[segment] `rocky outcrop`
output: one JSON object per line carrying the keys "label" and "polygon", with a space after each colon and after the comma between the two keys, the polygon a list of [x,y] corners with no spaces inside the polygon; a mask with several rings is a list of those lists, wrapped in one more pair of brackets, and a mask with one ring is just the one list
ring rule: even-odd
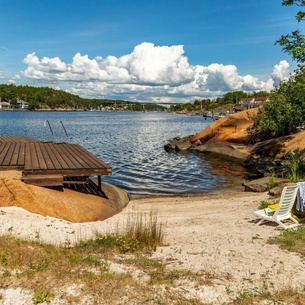
{"label": "rocky outcrop", "polygon": [[290,152],[299,151],[305,155],[305,132],[304,130],[292,135],[273,139],[257,143],[253,145],[248,144],[251,137],[249,130],[253,125],[253,119],[257,113],[257,109],[253,109],[233,114],[214,122],[209,126],[200,132],[194,135],[188,136],[184,138],[175,138],[169,141],[164,147],[167,151],[173,150],[178,151],[192,150],[193,151],[218,154],[220,157],[236,159],[239,162],[246,159],[249,161],[265,158],[265,163],[267,159],[272,160],[277,160],[284,159],[288,156]]}
{"label": "rocky outcrop", "polygon": [[164,144],[164,149],[167,151],[175,151],[179,152],[180,151],[184,151],[189,150],[192,146],[192,144],[189,139],[191,138],[189,137],[184,138],[176,137],[171,140],[165,145]]}
{"label": "rocky outcrop", "polygon": [[31,212],[45,216],[49,216],[58,218],[73,222],[88,222],[106,219],[121,211],[129,202],[129,197],[127,193],[116,187],[102,182],[102,189],[106,196],[100,196],[96,194],[74,190],[67,188],[57,189],[45,188],[23,183],[21,180],[21,173],[16,171],[12,172],[0,172],[0,206],[14,206],[23,208]]}
{"label": "rocky outcrop", "polygon": [[193,143],[199,140],[202,144],[206,143],[225,142],[229,142],[243,144],[249,143],[250,135],[248,131],[253,125],[253,118],[258,114],[258,108],[253,109],[239,112],[220,119],[214,122],[202,131],[190,137],[190,142]]}
{"label": "rocky outcrop", "polygon": [[273,139],[258,143],[252,146],[249,152],[251,155],[256,156],[267,157],[275,159],[283,159],[288,156],[290,152],[298,151],[305,156],[305,132],[304,130],[295,134],[283,137]]}
{"label": "rocky outcrop", "polygon": [[241,164],[245,164],[247,160],[248,156],[242,149],[238,149],[241,147],[227,142],[224,142],[220,143],[211,143],[198,145],[198,146],[194,145],[191,150],[195,152],[198,152],[207,153],[213,156],[214,155],[221,158]]}
{"label": "rocky outcrop", "polygon": [[199,153],[206,153],[212,155],[241,164],[247,167],[251,173],[249,178],[256,179],[272,172],[278,173],[284,175],[287,169],[287,158],[291,152],[298,151],[305,157],[305,131],[301,131],[295,134],[258,143],[254,145],[249,144],[252,136],[250,131],[254,123],[254,118],[258,112],[258,108],[255,109],[239,112],[220,119],[210,124],[207,128],[196,134],[183,138],[175,138],[163,147],[168,151],[185,151],[187,150]]}
{"label": "rocky outcrop", "polygon": [[205,129],[197,134],[182,138],[177,137],[169,141],[164,147],[166,151],[183,151],[190,150],[194,152],[201,152],[213,155],[242,164],[245,163],[249,154],[249,149],[246,145],[249,141],[250,135],[248,131],[253,125],[253,118],[257,113],[258,109],[254,109],[236,113],[220,119],[214,122]]}

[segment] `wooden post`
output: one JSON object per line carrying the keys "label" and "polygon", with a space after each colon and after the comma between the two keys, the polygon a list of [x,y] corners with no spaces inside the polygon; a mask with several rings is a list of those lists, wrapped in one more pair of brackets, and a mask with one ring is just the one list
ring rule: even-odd
{"label": "wooden post", "polygon": [[101,175],[98,175],[98,186],[100,190],[102,190],[101,183]]}

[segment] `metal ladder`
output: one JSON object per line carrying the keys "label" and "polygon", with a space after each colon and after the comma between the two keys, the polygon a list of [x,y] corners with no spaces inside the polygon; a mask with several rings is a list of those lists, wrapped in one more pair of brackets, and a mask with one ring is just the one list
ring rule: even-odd
{"label": "metal ladder", "polygon": [[66,141],[61,141],[63,143],[68,143],[68,135],[65,127],[62,121],[60,121],[62,120],[58,121],[58,137],[57,142],[60,142],[60,129],[63,131],[66,139]]}
{"label": "metal ladder", "polygon": [[[44,123],[44,136],[45,142],[47,142],[46,137],[46,131],[47,127],[48,127],[51,133],[51,140],[52,142],[63,143],[68,143],[68,135],[65,127],[62,121],[58,121],[57,126],[57,139],[54,132],[49,121],[50,120],[45,120]],[[61,139],[62,132],[59,131],[63,131],[64,135],[66,139],[66,141],[60,141]]]}

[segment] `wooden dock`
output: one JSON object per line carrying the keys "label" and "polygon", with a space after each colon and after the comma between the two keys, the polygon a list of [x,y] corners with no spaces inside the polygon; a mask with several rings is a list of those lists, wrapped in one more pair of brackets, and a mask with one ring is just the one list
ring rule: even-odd
{"label": "wooden dock", "polygon": [[41,142],[31,138],[25,137],[0,137],[0,170],[22,170],[22,180],[26,183],[43,186],[61,186],[65,184],[78,183],[87,183],[90,176],[97,176],[99,188],[101,188],[101,175],[110,175],[112,170],[110,166],[86,150],[81,146],[77,144],[46,142]]}

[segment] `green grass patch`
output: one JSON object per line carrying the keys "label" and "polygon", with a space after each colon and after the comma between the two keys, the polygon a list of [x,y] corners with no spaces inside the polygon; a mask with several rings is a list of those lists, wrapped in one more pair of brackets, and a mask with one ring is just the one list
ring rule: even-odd
{"label": "green grass patch", "polygon": [[[100,240],[92,242],[87,246],[68,247],[48,245],[37,242],[20,240],[10,236],[0,236],[0,279],[1,277],[0,288],[17,287],[33,290],[33,304],[52,302],[53,297],[58,297],[76,305],[87,296],[95,304],[103,303],[114,304],[124,297],[127,304],[135,302],[139,304],[152,304],[155,300],[155,304],[169,304],[168,300],[173,304],[185,305],[190,304],[204,304],[196,299],[185,296],[183,292],[175,289],[179,288],[179,280],[192,278],[196,281],[196,275],[186,271],[166,270],[165,265],[158,261],[145,256],[150,254],[146,251],[142,252],[138,251],[125,257],[110,241],[106,237],[107,251],[101,251]],[[142,270],[150,279],[154,274],[157,278],[156,286],[152,286],[150,281],[137,280],[132,277],[134,270]],[[110,271],[112,261],[127,267],[129,271],[125,273]],[[68,294],[70,286],[77,286],[72,294]],[[40,285],[43,283],[47,283],[47,287]],[[165,288],[160,290],[160,285]]]}
{"label": "green grass patch", "polygon": [[305,295],[304,291],[299,291],[295,289],[289,287],[283,288],[278,291],[270,291],[264,287],[262,289],[255,292],[248,290],[242,290],[238,295],[229,305],[247,305],[270,304],[290,304],[301,305],[305,304]]}
{"label": "green grass patch", "polygon": [[283,249],[297,253],[304,257],[305,257],[305,227],[301,227],[296,230],[282,230],[280,235],[269,240],[269,243],[273,244],[277,244]]}
{"label": "green grass patch", "polygon": [[145,250],[156,250],[157,246],[163,245],[164,235],[162,225],[159,221],[156,213],[153,212],[149,213],[142,213],[130,214],[125,223],[120,228],[119,226],[114,234],[103,235],[96,233],[96,237],[85,241],[80,240],[76,247],[95,249],[104,252],[104,253],[110,250],[117,250],[121,253],[133,252]]}

